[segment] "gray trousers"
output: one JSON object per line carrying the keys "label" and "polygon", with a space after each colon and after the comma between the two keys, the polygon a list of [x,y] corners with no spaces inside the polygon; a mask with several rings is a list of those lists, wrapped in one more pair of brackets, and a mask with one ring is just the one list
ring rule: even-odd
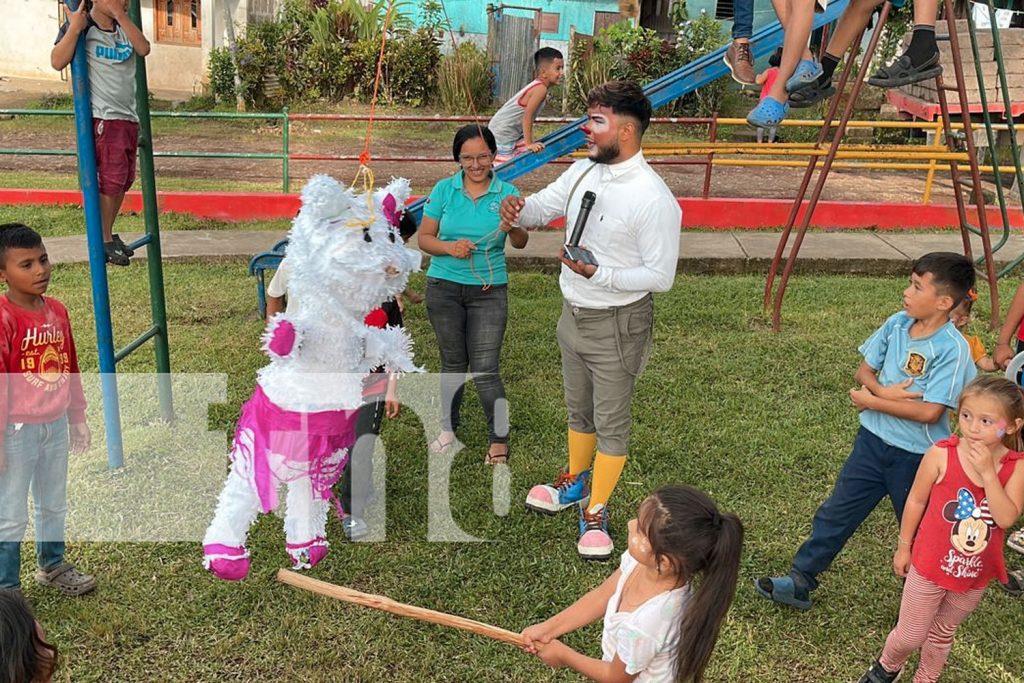
{"label": "gray trousers", "polygon": [[598,451],[608,455],[627,455],[631,420],[631,401],[636,380],[646,364],[651,349],[654,305],[652,295],[643,298],[625,306],[608,309],[590,309],[574,307],[564,300],[562,313],[557,326],[557,337],[561,353],[564,391],[570,429],[582,433],[597,433]]}

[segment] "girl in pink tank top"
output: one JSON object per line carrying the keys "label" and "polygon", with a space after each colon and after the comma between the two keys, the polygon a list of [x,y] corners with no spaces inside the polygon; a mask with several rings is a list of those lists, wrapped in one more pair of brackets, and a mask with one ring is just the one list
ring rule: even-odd
{"label": "girl in pink tank top", "polygon": [[1014,524],[1024,507],[1024,469],[1020,433],[1024,420],[1024,397],[1016,384],[1004,378],[990,375],[977,378],[964,389],[959,402],[958,419],[961,437],[953,436],[934,445],[923,457],[905,507],[893,564],[896,574],[906,578],[898,623],[888,637],[881,655],[860,680],[864,683],[892,683],[913,651],[920,649],[922,655],[913,683],[929,683],[938,679],[948,657],[957,627],[978,606],[989,580],[1007,581],[1002,552],[1005,529]]}

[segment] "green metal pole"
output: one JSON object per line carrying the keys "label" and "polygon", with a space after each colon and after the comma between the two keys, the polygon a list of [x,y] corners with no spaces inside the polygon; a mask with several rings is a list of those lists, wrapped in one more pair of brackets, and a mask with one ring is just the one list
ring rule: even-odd
{"label": "green metal pole", "polygon": [[[991,115],[989,111],[976,32],[973,16],[968,12],[967,22],[982,110],[983,120],[990,152],[993,159],[993,173],[996,189],[997,198],[1002,219],[1002,234],[1000,240],[991,249],[993,254],[1001,248],[1007,242],[1010,232],[1010,226],[1005,197],[1003,191],[1000,171],[998,167],[997,148],[997,142],[992,126]],[[980,265],[984,260],[983,256],[975,261]],[[979,206],[979,211],[985,210]],[[992,21],[996,20],[993,14]]]}
{"label": "green metal pole", "polygon": [[[1011,155],[1014,161],[1015,174],[1018,190],[1024,197],[1024,174],[1022,170],[1020,152],[1016,136],[1011,106],[1012,99],[1008,87],[999,31],[996,21],[995,9],[991,0],[987,1],[990,19],[990,26],[993,38],[993,57],[997,64],[997,69],[1004,100],[1005,112],[1004,116],[1007,125]],[[1024,254],[1013,260],[998,272],[998,277],[1002,277],[1017,267],[1024,259]],[[1002,186],[998,173],[995,177],[1001,203],[1003,201]],[[969,26],[974,33],[973,19],[969,18]],[[998,164],[998,158],[994,156],[994,160]],[[997,148],[992,147],[994,155]]]}
{"label": "green metal pole", "polygon": [[[160,330],[154,337],[154,344],[158,377],[158,391],[162,418],[168,422],[174,419],[171,385],[169,350],[166,309],[155,179],[151,123],[148,96],[149,92],[144,58],[138,57],[136,73],[136,90],[137,106],[140,125],[139,140],[139,159],[147,241],[147,257],[151,310],[153,325]],[[129,11],[131,19],[141,27],[140,0],[131,0]]]}
{"label": "green metal pole", "polygon": [[282,171],[283,175],[282,182],[283,187],[282,192],[286,194],[290,192],[289,159],[290,150],[289,139],[290,124],[289,119],[288,108],[286,105],[282,110],[282,142],[283,146],[282,161]]}

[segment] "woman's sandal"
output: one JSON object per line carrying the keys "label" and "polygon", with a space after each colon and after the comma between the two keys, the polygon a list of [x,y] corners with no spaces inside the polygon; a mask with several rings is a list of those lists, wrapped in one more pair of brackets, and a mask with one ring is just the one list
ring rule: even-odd
{"label": "woman's sandal", "polygon": [[66,596],[75,597],[83,595],[90,592],[96,588],[96,581],[93,576],[80,573],[71,564],[63,562],[48,570],[38,569],[34,577],[37,583],[41,585],[55,588]]}
{"label": "woman's sandal", "polygon": [[451,451],[455,444],[457,438],[454,436],[447,440],[442,440],[442,436],[438,435],[435,439],[428,444],[428,449],[431,454],[436,455],[446,455]]}
{"label": "woman's sandal", "polygon": [[[510,449],[507,444],[503,444],[506,446],[506,452],[498,454],[492,454],[489,449],[485,455],[485,464],[492,465],[507,464],[510,458]],[[490,444],[492,446],[498,444]]]}

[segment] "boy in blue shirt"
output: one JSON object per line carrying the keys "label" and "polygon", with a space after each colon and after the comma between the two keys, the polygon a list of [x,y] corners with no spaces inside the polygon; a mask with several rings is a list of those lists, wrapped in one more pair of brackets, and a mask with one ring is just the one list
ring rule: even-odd
{"label": "boy in blue shirt", "polygon": [[860,413],[860,426],[851,453],[838,476],[832,494],[815,512],[811,535],[798,550],[788,576],[758,578],[754,585],[759,594],[771,600],[803,609],[811,608],[810,592],[818,587],[817,576],[826,569],[879,502],[888,494],[899,521],[922,456],[933,443],[951,435],[947,411],[955,408],[962,389],[977,374],[967,342],[949,319],[950,313],[975,286],[975,270],[970,260],[959,254],[936,251],[920,258],[913,266],[910,284],[903,293],[903,310],[892,315],[859,349],[864,358],[854,378],[858,387],[850,391],[851,400]]}

